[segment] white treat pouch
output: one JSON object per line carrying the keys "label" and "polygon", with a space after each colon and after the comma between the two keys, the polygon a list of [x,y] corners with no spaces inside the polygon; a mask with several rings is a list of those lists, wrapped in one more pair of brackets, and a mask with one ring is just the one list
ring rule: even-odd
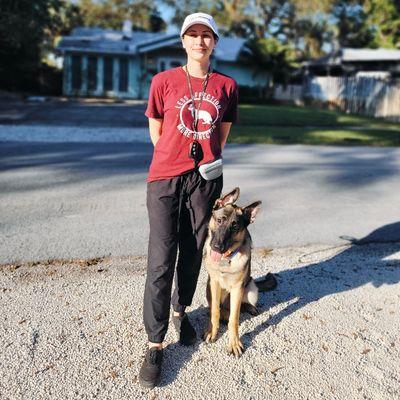
{"label": "white treat pouch", "polygon": [[212,180],[217,178],[222,175],[223,169],[223,165],[222,158],[219,158],[214,161],[210,162],[209,162],[199,166],[198,168],[201,175],[205,180]]}

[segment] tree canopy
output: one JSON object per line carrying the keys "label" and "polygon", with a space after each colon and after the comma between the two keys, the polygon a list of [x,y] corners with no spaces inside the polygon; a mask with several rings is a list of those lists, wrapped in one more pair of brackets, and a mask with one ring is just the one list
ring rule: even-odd
{"label": "tree canopy", "polygon": [[29,0],[2,0],[0,3],[0,87],[13,90],[24,89],[34,89],[37,72],[41,64],[41,48],[45,40],[47,33],[51,31],[55,22],[55,17],[58,13],[62,2],[58,0],[36,0],[33,2]]}
{"label": "tree canopy", "polygon": [[122,24],[126,19],[132,22],[134,30],[160,31],[165,29],[165,23],[160,16],[155,0],[101,0],[97,1],[89,0],[79,0],[77,5],[80,9],[83,20],[85,26],[95,26],[113,29],[121,29]]}
{"label": "tree canopy", "polygon": [[81,26],[93,26],[120,30],[125,20],[131,20],[134,29],[156,32],[166,30],[166,21],[163,12],[166,7],[173,12],[168,24],[175,24],[178,30],[186,15],[193,12],[203,11],[214,15],[222,34],[246,38],[253,51],[256,65],[267,67],[278,76],[287,71],[297,62],[308,58],[322,56],[324,52],[342,47],[380,47],[400,49],[400,2],[396,0],[220,0],[213,1],[203,0],[0,0],[0,87],[14,89],[31,87],[47,53],[53,50],[55,39],[61,35],[69,34],[74,27]]}

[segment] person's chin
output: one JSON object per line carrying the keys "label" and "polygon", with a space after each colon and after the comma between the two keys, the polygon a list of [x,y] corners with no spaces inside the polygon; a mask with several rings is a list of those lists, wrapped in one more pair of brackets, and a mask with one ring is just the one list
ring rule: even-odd
{"label": "person's chin", "polygon": [[194,60],[199,61],[201,61],[209,58],[209,55],[204,51],[193,51],[192,53],[191,51],[191,56]]}

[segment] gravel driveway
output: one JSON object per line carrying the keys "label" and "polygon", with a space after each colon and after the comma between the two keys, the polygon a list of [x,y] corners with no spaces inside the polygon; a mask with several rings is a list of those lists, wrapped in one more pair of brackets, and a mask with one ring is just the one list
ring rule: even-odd
{"label": "gravel driveway", "polygon": [[[226,354],[227,334],[224,326],[216,343],[208,345],[200,340],[191,348],[180,347],[172,327],[167,336],[161,386],[150,391],[140,388],[137,378],[145,345],[145,334],[141,322],[143,289],[145,277],[145,258],[131,257],[41,265],[8,265],[0,268],[0,366],[0,389],[2,399],[52,399],[229,399],[397,399],[400,380],[400,288],[400,247],[398,243],[332,247],[326,246],[294,247],[270,251],[261,249],[257,251],[253,261],[254,277],[271,271],[277,274],[279,285],[275,291],[261,295],[260,313],[257,317],[242,316],[239,331],[246,350],[240,359]],[[205,292],[206,277],[203,269],[190,314],[198,334],[204,329],[207,319]]]}

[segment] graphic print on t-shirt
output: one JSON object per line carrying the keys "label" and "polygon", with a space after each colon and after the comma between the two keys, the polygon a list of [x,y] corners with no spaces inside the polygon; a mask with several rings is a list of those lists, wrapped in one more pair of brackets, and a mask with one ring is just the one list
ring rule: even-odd
{"label": "graphic print on t-shirt", "polygon": [[[177,128],[181,134],[187,137],[193,137],[193,139],[202,140],[209,139],[215,130],[216,122],[219,117],[219,110],[221,109],[221,105],[218,99],[209,94],[205,93],[201,105],[201,109],[197,110],[201,97],[201,92],[194,92],[195,107],[193,106],[192,99],[186,95],[179,99],[174,107],[180,110],[179,115],[179,119],[180,123],[178,124]],[[193,114],[198,112],[198,118],[197,131],[193,131]]]}

